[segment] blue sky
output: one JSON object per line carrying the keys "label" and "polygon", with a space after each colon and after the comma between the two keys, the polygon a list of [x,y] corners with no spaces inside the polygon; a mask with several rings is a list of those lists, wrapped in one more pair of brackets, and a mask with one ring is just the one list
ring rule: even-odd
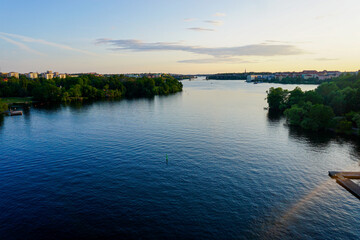
{"label": "blue sky", "polygon": [[249,71],[294,71],[306,69],[351,71],[359,69],[360,48],[358,44],[360,37],[358,29],[360,25],[360,3],[356,0],[294,0],[290,1],[280,0],[230,0],[214,1],[210,0],[176,1],[152,0],[154,1],[126,0],[118,1],[110,0],[36,1],[0,0],[0,46],[0,71],[17,71],[21,72],[53,70],[61,72],[88,72],[93,71],[104,73],[156,72],[193,73],[242,72],[245,68]]}

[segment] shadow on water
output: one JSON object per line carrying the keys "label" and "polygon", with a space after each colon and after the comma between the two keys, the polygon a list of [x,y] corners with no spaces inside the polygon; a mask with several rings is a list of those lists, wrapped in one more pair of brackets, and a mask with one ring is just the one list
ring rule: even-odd
{"label": "shadow on water", "polygon": [[338,134],[334,132],[326,131],[317,131],[319,132],[309,130],[305,130],[300,127],[287,125],[287,127],[289,131],[289,137],[293,138],[294,139],[304,141],[310,144],[315,147],[326,147],[329,143],[334,142],[341,145],[344,144],[348,144],[352,145],[360,154],[360,141],[359,137],[354,135]]}
{"label": "shadow on water", "polygon": [[3,128],[4,124],[4,118],[5,118],[3,114],[0,114],[0,132]]}
{"label": "shadow on water", "polygon": [[360,160],[360,140],[358,136],[341,134],[337,134],[333,132],[327,131],[322,131],[316,132],[309,130],[305,130],[299,127],[295,126],[287,126],[289,133],[289,137],[298,141],[307,143],[310,147],[318,149],[325,149],[333,143],[340,145],[346,145],[351,146],[351,153],[354,159],[360,163],[359,158]]}
{"label": "shadow on water", "polygon": [[281,112],[272,110],[268,110],[267,117],[268,121],[271,123],[280,123],[280,122],[283,118],[283,116]]}
{"label": "shadow on water", "polygon": [[92,107],[97,106],[95,105],[100,106],[104,104],[109,105],[116,105],[120,103],[136,103],[140,102],[142,103],[146,102],[150,105],[153,105],[155,97],[151,97],[147,98],[119,98],[111,99],[95,100],[77,101],[61,103],[37,103],[33,105],[35,109],[50,113],[53,112],[57,112],[65,108],[67,108],[71,110],[69,111],[75,112],[79,112],[81,111],[83,113],[89,111]]}
{"label": "shadow on water", "polygon": [[34,105],[33,103],[33,108],[39,110],[50,113],[53,112],[57,112],[61,109],[62,105],[63,104],[57,103],[35,103]]}
{"label": "shadow on water", "polygon": [[72,112],[79,112],[84,113],[89,111],[92,107],[95,102],[93,101],[75,101],[77,102],[64,103],[63,102],[62,107],[67,108]]}
{"label": "shadow on water", "polygon": [[287,127],[289,131],[289,137],[298,140],[306,142],[315,147],[327,147],[331,141],[332,141],[336,140],[338,136],[334,133],[326,131],[320,131],[318,132],[309,130],[305,130],[301,128],[296,126],[292,126],[288,125]]}

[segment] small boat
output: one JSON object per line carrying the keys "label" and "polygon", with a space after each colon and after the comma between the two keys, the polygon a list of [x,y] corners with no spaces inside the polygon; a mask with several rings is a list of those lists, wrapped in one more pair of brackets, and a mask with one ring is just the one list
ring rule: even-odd
{"label": "small boat", "polygon": [[23,112],[21,111],[11,111],[9,112],[10,116],[23,115]]}

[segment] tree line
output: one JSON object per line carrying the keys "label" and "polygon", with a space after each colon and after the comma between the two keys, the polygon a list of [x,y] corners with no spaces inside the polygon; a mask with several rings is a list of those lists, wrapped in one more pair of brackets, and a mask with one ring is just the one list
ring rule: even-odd
{"label": "tree line", "polygon": [[77,77],[67,77],[64,79],[56,78],[48,80],[43,78],[33,79],[29,79],[21,75],[19,79],[13,77],[5,81],[0,76],[0,97],[32,97],[36,101],[50,102],[73,101],[87,99],[122,98],[123,97],[129,98],[146,97],[152,97],[156,95],[165,95],[182,91],[182,83],[168,74],[161,77],[155,78],[141,77],[143,78],[132,78],[121,75],[104,76],[86,75],[81,75]]}
{"label": "tree line", "polygon": [[336,132],[350,134],[355,133],[359,133],[360,125],[360,74],[355,75],[351,74],[345,74],[328,82],[323,83],[314,90],[304,92],[298,87],[291,91],[285,90],[281,88],[270,88],[267,94],[267,100],[270,111],[279,111],[285,115],[289,124],[302,127],[302,128],[316,131],[323,130],[332,130]]}

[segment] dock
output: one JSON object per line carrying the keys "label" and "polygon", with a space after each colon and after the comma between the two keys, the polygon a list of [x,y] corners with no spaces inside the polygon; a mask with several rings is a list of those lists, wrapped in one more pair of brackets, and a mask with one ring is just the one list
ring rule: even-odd
{"label": "dock", "polygon": [[360,186],[352,181],[350,180],[353,179],[360,179],[360,172],[345,172],[333,171],[329,171],[329,176],[332,178],[336,179],[336,182],[347,190],[360,200]]}
{"label": "dock", "polygon": [[11,111],[5,111],[4,113],[10,116],[23,115],[23,111],[15,111],[9,110]]}
{"label": "dock", "polygon": [[23,112],[21,111],[10,111],[10,115],[13,116],[19,115],[23,115]]}

